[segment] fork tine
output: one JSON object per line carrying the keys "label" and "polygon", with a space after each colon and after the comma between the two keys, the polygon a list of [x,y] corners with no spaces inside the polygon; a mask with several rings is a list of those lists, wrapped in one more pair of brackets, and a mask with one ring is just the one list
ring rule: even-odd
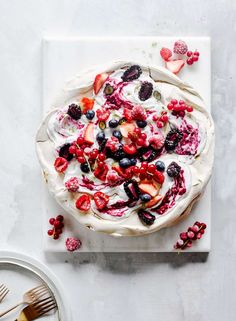
{"label": "fork tine", "polygon": [[49,294],[49,290],[46,288],[41,288],[43,289],[39,290],[36,292],[31,293],[32,296],[38,297],[43,295],[43,294],[48,292]]}
{"label": "fork tine", "polygon": [[47,308],[49,309],[44,310],[39,312],[38,316],[41,316],[47,313],[56,308],[57,308],[57,304],[56,303],[51,306]]}
{"label": "fork tine", "polygon": [[41,289],[46,287],[46,286],[42,284],[43,285],[40,285],[30,290],[29,289],[29,293],[34,292],[32,293],[37,293],[37,291],[41,290]]}
{"label": "fork tine", "polygon": [[54,297],[49,296],[51,297],[47,297],[40,300],[34,302],[33,304],[35,308],[41,307],[42,306],[46,304],[51,302],[55,302],[56,301],[52,298]]}
{"label": "fork tine", "polygon": [[0,302],[5,298],[9,291],[9,289],[4,285],[1,286],[0,297]]}

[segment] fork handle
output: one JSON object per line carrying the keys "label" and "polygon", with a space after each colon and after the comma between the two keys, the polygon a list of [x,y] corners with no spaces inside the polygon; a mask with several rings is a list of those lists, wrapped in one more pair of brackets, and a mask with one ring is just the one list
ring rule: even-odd
{"label": "fork handle", "polygon": [[16,305],[1,313],[0,314],[0,318],[5,315],[12,311],[21,305],[25,303],[24,302],[20,302],[22,303],[19,303]]}

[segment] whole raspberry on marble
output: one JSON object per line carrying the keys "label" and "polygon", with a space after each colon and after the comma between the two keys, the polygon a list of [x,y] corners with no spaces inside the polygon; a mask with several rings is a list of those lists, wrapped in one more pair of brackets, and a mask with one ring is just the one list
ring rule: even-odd
{"label": "whole raspberry on marble", "polygon": [[79,181],[77,177],[71,177],[70,179],[65,182],[65,186],[69,192],[74,192],[78,191],[79,187]]}
{"label": "whole raspberry on marble", "polygon": [[149,139],[149,141],[150,145],[155,149],[157,150],[163,147],[164,143],[165,140],[163,135],[161,134],[157,134],[153,136]]}
{"label": "whole raspberry on marble", "polygon": [[172,51],[168,48],[163,47],[160,51],[160,54],[162,58],[166,61],[167,61],[171,58],[172,54]]}
{"label": "whole raspberry on marble", "polygon": [[139,120],[143,121],[147,119],[147,115],[145,109],[141,106],[134,106],[131,112],[132,118],[135,120]]}
{"label": "whole raspberry on marble", "polygon": [[183,40],[179,40],[175,42],[174,45],[174,50],[173,48],[174,53],[183,55],[187,53],[188,49],[187,45]]}
{"label": "whole raspberry on marble", "polygon": [[81,247],[82,243],[78,238],[70,237],[71,238],[67,238],[65,243],[66,247],[69,252],[72,252],[77,250]]}

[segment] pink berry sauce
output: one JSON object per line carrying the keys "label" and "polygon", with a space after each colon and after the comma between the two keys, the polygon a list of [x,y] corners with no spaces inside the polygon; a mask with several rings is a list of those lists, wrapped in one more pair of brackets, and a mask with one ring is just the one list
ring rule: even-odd
{"label": "pink berry sauce", "polygon": [[186,191],[185,181],[184,176],[184,172],[185,171],[181,170],[179,175],[175,178],[174,179],[174,183],[172,187],[168,190],[163,199],[161,203],[158,207],[157,207],[152,210],[160,215],[163,215],[164,213],[175,205],[176,197],[179,195],[183,195]]}
{"label": "pink berry sauce", "polygon": [[183,120],[183,121],[179,129],[180,129],[183,134],[183,137],[179,143],[175,150],[175,153],[179,155],[188,155],[195,156],[197,152],[199,144],[200,139],[199,138],[199,132],[198,128],[195,128],[186,122],[186,120]]}

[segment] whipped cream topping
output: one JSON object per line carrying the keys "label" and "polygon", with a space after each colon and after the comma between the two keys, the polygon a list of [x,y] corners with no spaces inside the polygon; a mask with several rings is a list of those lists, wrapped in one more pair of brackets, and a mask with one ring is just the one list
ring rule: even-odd
{"label": "whipped cream topping", "polygon": [[[201,193],[209,179],[212,167],[213,159],[214,131],[212,119],[206,110],[203,102],[197,93],[189,86],[172,74],[162,68],[141,66],[143,72],[138,79],[128,82],[123,82],[121,77],[124,73],[124,68],[132,64],[120,62],[104,68],[103,72],[109,72],[109,77],[96,96],[94,94],[95,102],[93,109],[95,112],[102,107],[109,109],[111,114],[108,120],[112,118],[123,118],[123,107],[130,109],[138,105],[143,107],[147,113],[147,126],[143,129],[148,138],[158,135],[165,136],[172,127],[178,127],[183,133],[183,138],[179,143],[174,153],[167,153],[165,150],[149,164],[154,164],[158,160],[162,160],[167,168],[170,163],[174,161],[181,167],[181,180],[177,181],[165,174],[165,180],[160,189],[159,194],[164,197],[153,207],[148,209],[157,218],[152,226],[146,226],[138,219],[137,210],[142,207],[142,203],[138,202],[130,206],[128,197],[124,190],[123,182],[113,187],[106,181],[102,181],[94,176],[92,171],[85,173],[81,171],[77,160],[73,158],[63,176],[56,173],[53,164],[53,159],[58,156],[58,149],[66,143],[71,143],[76,140],[78,136],[82,136],[87,125],[90,121],[84,115],[77,121],[71,118],[67,113],[68,105],[72,103],[78,104],[86,88],[91,96],[93,76],[96,75],[96,69],[77,77],[68,84],[56,105],[56,109],[44,121],[37,135],[37,149],[40,161],[47,178],[49,188],[57,200],[66,210],[74,215],[82,223],[94,230],[105,232],[114,235],[133,235],[146,234],[157,230],[174,222]],[[163,111],[168,111],[166,106],[172,98],[185,100],[189,104],[193,106],[194,112],[186,113],[185,117],[180,117],[168,112],[169,121],[167,125],[160,129],[152,118],[154,114],[159,114]],[[106,209],[98,210],[92,200],[91,211],[85,214],[80,212],[75,206],[75,201],[82,192],[92,196],[98,190],[110,196]],[[142,101],[139,97],[140,85],[145,82],[153,84],[153,94],[149,99]],[[79,181],[79,190],[75,193],[68,192],[65,187],[65,182],[73,177],[77,177]],[[104,89],[107,82],[115,88],[114,94],[108,99],[104,93]],[[111,138],[113,130],[107,126],[104,131],[107,139]],[[101,131],[95,118],[95,125],[94,137]],[[107,158],[106,162],[110,169],[114,162],[112,158]],[[95,140],[92,148],[99,148],[99,143]],[[84,78],[84,83],[77,87],[77,83]],[[128,144],[130,139],[124,139]]]}

